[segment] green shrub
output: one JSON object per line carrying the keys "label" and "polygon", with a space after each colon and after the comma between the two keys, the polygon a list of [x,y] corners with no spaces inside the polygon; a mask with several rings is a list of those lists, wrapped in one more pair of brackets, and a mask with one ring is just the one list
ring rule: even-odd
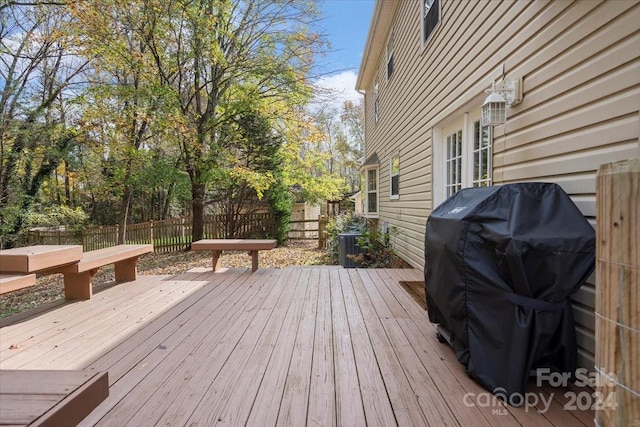
{"label": "green shrub", "polygon": [[357,239],[357,243],[361,250],[361,253],[357,255],[347,255],[347,257],[360,267],[371,268],[394,268],[401,265],[402,261],[396,254],[393,248],[391,238],[398,235],[399,231],[397,227],[392,227],[386,232],[382,232],[378,226],[377,221],[368,223],[367,227]]}
{"label": "green shrub", "polygon": [[51,206],[43,209],[37,208],[29,212],[26,216],[24,223],[27,229],[37,227],[48,227],[65,226],[69,229],[76,229],[84,227],[88,221],[88,215],[79,207],[74,209],[66,206]]}
{"label": "green shrub", "polygon": [[28,231],[33,228],[40,227],[56,227],[63,226],[68,230],[79,232],[85,227],[88,222],[88,215],[79,207],[74,209],[66,206],[55,206],[43,207],[36,204],[24,217],[21,228],[17,235],[12,236],[13,240],[9,243],[13,246],[25,246],[28,242]]}

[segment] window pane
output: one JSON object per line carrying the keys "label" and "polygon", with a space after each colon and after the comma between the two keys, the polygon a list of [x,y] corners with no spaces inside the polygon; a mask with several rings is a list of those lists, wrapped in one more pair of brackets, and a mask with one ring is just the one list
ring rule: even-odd
{"label": "window pane", "polygon": [[451,196],[462,188],[462,130],[459,130],[446,137],[446,146],[447,156],[445,160],[446,166],[446,184],[445,182],[447,196]]}
{"label": "window pane", "polygon": [[369,169],[366,173],[366,190],[366,213],[377,213],[377,200],[378,196],[377,185],[377,169]]}
{"label": "window pane", "polygon": [[397,196],[399,193],[399,176],[400,168],[399,164],[400,162],[399,155],[392,156],[390,167],[390,175],[391,185],[390,192],[392,196]]}
{"label": "window pane", "polygon": [[369,170],[368,173],[368,185],[367,189],[370,191],[375,191],[377,188],[377,177],[376,170]]}
{"label": "window pane", "polygon": [[388,80],[391,76],[393,72],[393,62],[394,40],[394,36],[392,32],[387,43],[386,54],[387,52],[387,78]]}
{"label": "window pane", "polygon": [[473,187],[484,187],[492,185],[491,177],[492,173],[491,166],[492,153],[491,146],[492,137],[491,132],[491,127],[487,126],[481,126],[480,121],[474,123],[474,134],[473,167]]}
{"label": "window pane", "polygon": [[392,160],[391,174],[399,174],[399,161],[400,161],[399,157],[394,157]]}
{"label": "window pane", "polygon": [[474,150],[478,150],[480,147],[479,148],[480,140],[480,123],[481,122],[478,121],[474,122]]}
{"label": "window pane", "polygon": [[367,199],[368,203],[368,213],[377,213],[377,193],[375,192],[369,192],[368,195]]}
{"label": "window pane", "polygon": [[429,37],[437,25],[440,19],[439,14],[439,0],[425,0],[424,4],[423,29],[423,41],[427,41]]}
{"label": "window pane", "polygon": [[450,186],[453,180],[452,173],[451,162],[452,161],[448,160],[446,162],[446,184],[447,188]]}

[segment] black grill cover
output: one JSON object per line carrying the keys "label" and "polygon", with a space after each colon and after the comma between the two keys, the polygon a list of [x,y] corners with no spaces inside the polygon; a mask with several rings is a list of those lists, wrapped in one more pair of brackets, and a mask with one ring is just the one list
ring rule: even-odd
{"label": "black grill cover", "polygon": [[[437,207],[427,220],[425,246],[425,287],[430,321],[439,324],[450,335],[450,343],[470,376],[491,392],[510,398],[524,395],[530,371],[539,367],[547,367],[554,371],[574,373],[576,366],[576,337],[570,299],[594,269],[595,249],[595,231],[565,192],[557,184],[537,183],[521,183],[492,187],[463,189]],[[518,404],[516,399],[509,403]]]}

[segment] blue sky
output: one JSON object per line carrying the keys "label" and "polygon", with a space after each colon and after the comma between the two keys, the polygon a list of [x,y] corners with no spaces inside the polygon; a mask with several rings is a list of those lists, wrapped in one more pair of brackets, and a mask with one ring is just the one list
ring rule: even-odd
{"label": "blue sky", "polygon": [[323,0],[321,6],[325,19],[319,24],[326,33],[331,44],[331,51],[325,59],[323,68],[329,72],[349,70],[357,72],[359,67],[373,10],[374,0]]}
{"label": "blue sky", "polygon": [[324,19],[319,25],[326,35],[331,45],[331,51],[325,56],[318,59],[316,71],[322,75],[316,83],[320,86],[337,90],[336,103],[340,104],[347,99],[356,100],[361,97],[354,89],[374,6],[374,0],[323,0],[320,5]]}

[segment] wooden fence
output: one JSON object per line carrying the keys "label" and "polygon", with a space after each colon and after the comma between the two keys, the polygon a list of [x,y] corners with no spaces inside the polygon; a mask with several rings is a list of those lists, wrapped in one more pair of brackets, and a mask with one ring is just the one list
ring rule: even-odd
{"label": "wooden fence", "polygon": [[[169,252],[187,250],[192,240],[192,219],[187,217],[127,225],[125,236],[126,243],[137,244],[154,244],[154,252]],[[205,217],[204,228],[204,238],[259,238],[269,234],[273,230],[274,224],[272,215],[268,213],[258,213],[232,216],[224,215],[210,215]],[[61,229],[35,229],[29,231],[29,244],[77,244],[82,245],[84,251],[88,251],[117,245],[119,226],[104,226],[88,228],[77,232]]]}
{"label": "wooden fence", "polygon": [[288,234],[288,238],[292,240],[318,240],[318,247],[321,249],[326,249],[326,225],[329,219],[324,215],[320,215],[317,219],[295,220],[289,221],[290,227]]}

